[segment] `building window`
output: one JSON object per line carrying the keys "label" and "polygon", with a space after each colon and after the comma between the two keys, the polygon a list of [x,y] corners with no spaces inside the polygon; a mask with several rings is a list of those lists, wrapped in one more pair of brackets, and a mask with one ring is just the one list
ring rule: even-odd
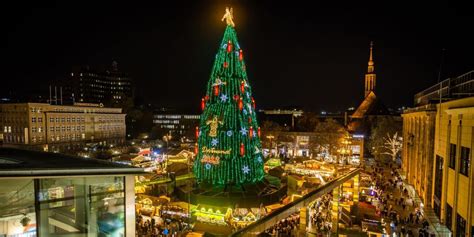
{"label": "building window", "polygon": [[70,118],[68,116],[67,120],[68,124],[70,122]]}
{"label": "building window", "polygon": [[60,127],[58,127],[60,126],[56,127],[56,132],[59,132],[60,131]]}
{"label": "building window", "polygon": [[32,122],[35,123],[36,121],[36,117],[32,117]]}
{"label": "building window", "polygon": [[59,118],[56,118],[56,121],[57,123],[61,121],[60,120]]}
{"label": "building window", "polygon": [[50,131],[53,132],[54,132],[54,127],[50,127]]}
{"label": "building window", "polygon": [[450,144],[449,159],[449,168],[455,169],[456,163],[456,145],[454,144]]}
{"label": "building window", "polygon": [[434,193],[438,200],[441,200],[442,194],[442,189],[443,171],[443,164],[444,160],[442,156],[436,155],[435,171],[435,175],[434,179],[435,183],[435,188]]}
{"label": "building window", "polygon": [[460,160],[460,173],[468,177],[469,177],[470,167],[470,148],[464,147],[462,145],[461,149]]}
{"label": "building window", "polygon": [[71,119],[73,123],[76,121],[76,118],[74,117]]}
{"label": "building window", "polygon": [[50,118],[50,121],[51,123],[54,122],[54,118]]}
{"label": "building window", "polygon": [[64,123],[65,122],[65,118],[63,118],[65,117],[61,118],[61,122]]}
{"label": "building window", "polygon": [[38,120],[39,123],[42,123],[42,117],[39,117]]}
{"label": "building window", "polygon": [[452,231],[452,208],[447,202],[446,207],[446,222],[445,220],[447,228]]}
{"label": "building window", "polygon": [[[38,183],[38,191],[37,195],[38,199],[37,217],[44,236],[57,236],[66,235],[73,231],[75,235],[86,236],[95,235],[99,232],[104,235],[110,236],[114,235],[119,236],[125,236],[125,221],[123,217],[125,214],[124,196],[125,197],[123,177],[100,177],[60,178],[40,179]],[[74,229],[67,231],[56,226],[58,222],[51,217],[64,217],[66,212],[68,220],[75,225],[62,225],[74,227]],[[106,224],[111,222],[115,224],[112,226]],[[86,217],[92,216],[97,218],[91,219]]]}
{"label": "building window", "polygon": [[466,221],[463,217],[458,214],[457,213],[457,218],[456,223],[457,221],[456,230],[456,236],[459,237],[465,237],[466,235]]}
{"label": "building window", "polygon": [[32,127],[32,133],[36,133],[37,130],[36,127]]}
{"label": "building window", "polygon": [[41,133],[42,131],[42,127],[38,127],[38,133]]}

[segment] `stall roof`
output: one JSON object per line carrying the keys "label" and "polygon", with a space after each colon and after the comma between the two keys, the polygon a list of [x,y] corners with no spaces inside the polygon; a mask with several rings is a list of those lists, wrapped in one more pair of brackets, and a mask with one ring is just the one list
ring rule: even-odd
{"label": "stall roof", "polygon": [[77,176],[100,175],[108,175],[119,174],[123,175],[128,174],[145,174],[144,169],[122,164],[115,163],[107,161],[89,158],[85,158],[57,153],[53,153],[25,150],[10,148],[0,148],[0,177],[29,177],[33,176],[37,177],[56,176]]}

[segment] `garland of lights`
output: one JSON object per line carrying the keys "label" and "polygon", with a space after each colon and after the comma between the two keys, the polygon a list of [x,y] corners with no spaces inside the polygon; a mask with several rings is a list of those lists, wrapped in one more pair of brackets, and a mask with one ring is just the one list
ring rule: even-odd
{"label": "garland of lights", "polygon": [[206,182],[219,185],[253,183],[262,179],[264,175],[263,161],[261,152],[260,129],[257,122],[255,110],[255,101],[247,77],[245,64],[243,58],[243,52],[238,43],[235,28],[228,24],[221,44],[217,54],[207,87],[206,94],[201,100],[202,114],[200,124],[196,129],[196,136],[198,141],[195,148],[196,158],[193,169],[197,182]]}

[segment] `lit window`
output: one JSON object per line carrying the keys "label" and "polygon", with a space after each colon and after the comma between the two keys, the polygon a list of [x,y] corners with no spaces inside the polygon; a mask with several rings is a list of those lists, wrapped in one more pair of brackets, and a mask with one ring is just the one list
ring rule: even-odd
{"label": "lit window", "polygon": [[468,177],[469,177],[470,167],[470,148],[464,147],[462,146],[461,148],[461,152],[460,157],[461,155],[460,164],[460,168],[459,172],[464,175]]}
{"label": "lit window", "polygon": [[35,123],[36,121],[36,117],[32,117],[32,122]]}

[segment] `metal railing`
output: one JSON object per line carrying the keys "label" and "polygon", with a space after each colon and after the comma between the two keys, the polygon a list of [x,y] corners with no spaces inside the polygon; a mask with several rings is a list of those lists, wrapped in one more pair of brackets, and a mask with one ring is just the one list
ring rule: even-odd
{"label": "metal railing", "polygon": [[470,96],[474,95],[474,70],[473,70],[454,78],[449,78],[442,81],[414,95],[414,103],[417,107],[417,105],[424,105],[429,103],[434,100],[456,98]]}
{"label": "metal railing", "polygon": [[229,236],[257,236],[268,228],[276,224],[279,220],[283,219],[296,212],[301,208],[307,206],[312,202],[318,198],[330,192],[335,188],[359,174],[362,169],[358,168],[342,176],[330,181],[323,185],[310,192],[301,198],[287,205],[276,210],[268,215],[257,221],[237,231]]}

